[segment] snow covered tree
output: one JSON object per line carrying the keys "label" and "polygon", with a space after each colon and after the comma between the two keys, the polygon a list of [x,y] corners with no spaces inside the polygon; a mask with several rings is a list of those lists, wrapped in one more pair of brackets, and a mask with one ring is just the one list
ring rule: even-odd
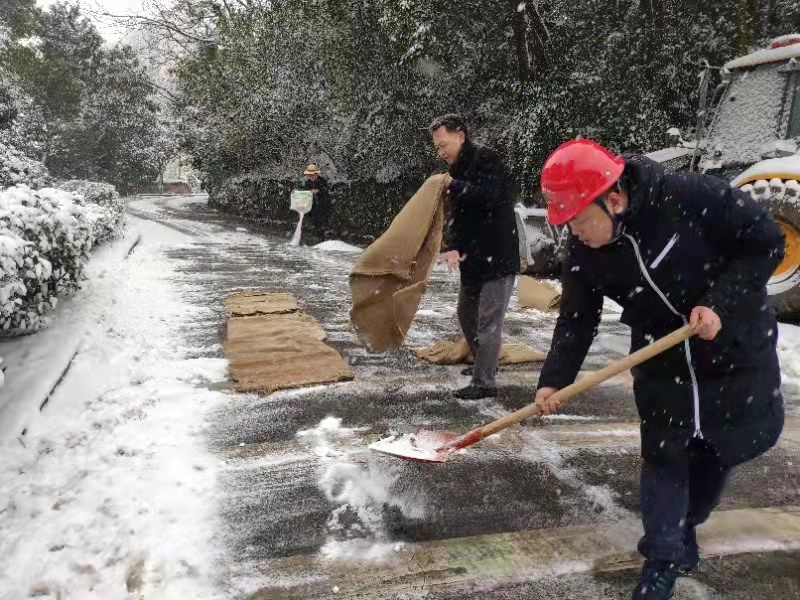
{"label": "snow covered tree", "polygon": [[24,38],[32,33],[34,25],[39,13],[36,8],[36,0],[4,0],[0,6],[0,30],[2,30],[7,38],[12,39]]}
{"label": "snow covered tree", "polygon": [[38,15],[32,30],[33,38],[26,44],[9,44],[4,52],[6,65],[29,100],[15,144],[45,164],[54,176],[65,179],[99,179],[113,184],[124,193],[142,184],[154,181],[165,159],[158,107],[153,100],[155,89],[132,51],[126,47],[106,48],[100,35],[91,21],[82,14],[78,6],[59,2]]}
{"label": "snow covered tree", "polygon": [[549,152],[561,141],[579,135],[591,136],[621,151],[648,151],[662,146],[669,126],[690,132],[696,123],[700,72],[704,61],[717,66],[773,36],[800,29],[800,10],[790,0],[751,0],[735,3],[646,0],[629,3],[609,3],[602,0],[510,0],[501,3],[478,0],[302,0],[228,2],[183,0],[143,18],[180,48],[175,57],[179,99],[174,105],[183,143],[194,157],[212,194],[226,178],[258,172],[260,177],[275,180],[293,179],[307,160],[319,161],[334,181],[421,179],[435,164],[426,126],[434,114],[453,111],[465,113],[478,139],[503,151],[528,197],[537,189],[538,170]]}
{"label": "snow covered tree", "polygon": [[93,68],[82,76],[84,87],[78,117],[65,122],[60,136],[54,144],[47,164],[53,174],[66,179],[85,179],[108,182],[116,186],[123,194],[155,180],[164,161],[158,111],[154,98],[154,88],[130,48],[122,46],[98,54],[94,60]]}

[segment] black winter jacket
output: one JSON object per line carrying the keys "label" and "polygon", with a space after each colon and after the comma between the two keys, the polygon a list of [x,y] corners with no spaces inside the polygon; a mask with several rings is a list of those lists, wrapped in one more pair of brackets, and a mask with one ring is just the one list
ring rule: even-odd
{"label": "black winter jacket", "polygon": [[319,175],[316,181],[305,178],[300,185],[299,189],[308,191],[316,189],[319,190],[314,195],[311,213],[312,219],[317,218],[324,218],[328,217],[331,211],[332,205],[329,192],[329,185],[327,179]]}
{"label": "black winter jacket", "polygon": [[[634,391],[642,423],[643,455],[650,460],[678,460],[697,429],[716,446],[724,461],[732,465],[758,455],[775,443],[784,423],[776,343],[778,330],[774,312],[769,308],[765,284],[783,257],[783,236],[778,226],[750,196],[713,177],[692,173],[666,173],[662,166],[640,155],[627,158],[622,182],[629,193],[630,206],[623,218],[625,236],[613,244],[595,250],[572,238],[564,268],[562,302],[550,352],[541,372],[539,387],[564,387],[574,381],[597,331],[605,295],[623,306],[621,321],[631,327],[631,352],[680,327],[696,305],[712,308],[722,319],[722,329],[715,341],[691,340],[690,345],[691,363],[699,388],[699,423],[695,416],[692,378],[684,346],[676,347],[634,369]],[[642,274],[642,264],[653,283],[666,297],[666,302]]]}
{"label": "black winter jacket", "polygon": [[502,160],[492,149],[466,142],[458,159],[451,167],[449,171],[453,181],[449,189],[449,219],[444,246],[444,250],[458,250],[463,258],[460,268],[462,283],[478,284],[520,272],[520,257],[511,178]]}

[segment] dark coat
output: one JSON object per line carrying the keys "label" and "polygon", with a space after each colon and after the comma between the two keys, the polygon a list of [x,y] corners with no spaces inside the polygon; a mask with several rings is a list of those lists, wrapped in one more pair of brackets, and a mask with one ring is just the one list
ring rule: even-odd
{"label": "dark coat", "polygon": [[449,171],[453,181],[449,189],[449,217],[444,246],[446,250],[458,250],[463,258],[460,268],[462,281],[473,285],[520,273],[520,257],[511,178],[504,164],[496,152],[488,148],[466,142],[458,159],[451,167]]}
{"label": "dark coat", "polygon": [[[732,465],[757,456],[776,443],[784,421],[776,343],[778,332],[775,316],[768,304],[766,282],[782,259],[784,243],[781,229],[751,197],[714,177],[692,173],[666,173],[662,166],[642,156],[628,157],[622,183],[629,192],[630,206],[623,218],[624,230],[638,247],[650,277],[684,319],[697,306],[708,306],[721,317],[722,329],[715,341],[691,340],[691,359],[700,392],[700,425],[703,435],[719,452],[724,463]],[[551,350],[542,371],[539,387],[564,387],[574,381],[599,326],[604,295],[623,306],[621,321],[632,328],[631,352],[683,325],[682,318],[674,314],[643,276],[631,240],[625,237],[601,249],[592,249],[572,238],[564,269],[562,302]],[[642,425],[642,454],[653,461],[680,461],[694,430],[694,406],[691,379],[684,346],[678,346],[634,369],[634,391]]]}
{"label": "dark coat", "polygon": [[301,184],[299,189],[304,190],[309,190],[318,189],[314,194],[312,209],[310,213],[313,222],[326,222],[330,216],[332,205],[329,192],[328,180],[321,176],[318,176],[317,180],[313,182],[306,177]]}

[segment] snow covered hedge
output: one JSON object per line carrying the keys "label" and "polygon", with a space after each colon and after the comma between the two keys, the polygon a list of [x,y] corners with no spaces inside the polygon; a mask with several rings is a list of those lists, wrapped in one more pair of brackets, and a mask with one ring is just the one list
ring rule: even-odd
{"label": "snow covered hedge", "polygon": [[0,189],[16,185],[23,184],[33,188],[39,188],[48,185],[50,181],[50,177],[46,168],[43,164],[26,156],[20,151],[12,146],[7,145],[0,142]]}
{"label": "snow covered hedge", "polygon": [[[0,335],[20,335],[34,332],[47,323],[47,313],[55,307],[60,296],[76,291],[80,285],[90,250],[97,244],[121,233],[124,221],[116,212],[119,202],[115,192],[101,186],[92,188],[84,186],[89,197],[97,193],[97,200],[108,205],[88,203],[82,195],[69,191],[52,188],[34,190],[26,185],[18,185],[0,192]],[[68,187],[80,188],[78,183]]]}
{"label": "snow covered hedge", "polygon": [[60,183],[56,186],[60,189],[82,195],[88,207],[93,214],[93,232],[96,245],[121,236],[124,232],[125,224],[124,202],[113,185],[82,180],[73,180]]}
{"label": "snow covered hedge", "polygon": [[[340,182],[331,184],[329,189],[332,202],[332,210],[328,227],[330,236],[346,241],[361,244],[370,242],[383,233],[399,211],[424,182],[426,176],[404,173],[389,182],[381,182],[374,179],[358,179],[346,183]],[[273,178],[272,174],[261,171],[252,171],[225,179],[216,189],[210,190],[209,206],[279,228],[288,234],[295,229],[298,217],[290,208],[290,192],[300,184],[300,179],[292,181]],[[311,230],[311,220],[306,220],[305,231]]]}

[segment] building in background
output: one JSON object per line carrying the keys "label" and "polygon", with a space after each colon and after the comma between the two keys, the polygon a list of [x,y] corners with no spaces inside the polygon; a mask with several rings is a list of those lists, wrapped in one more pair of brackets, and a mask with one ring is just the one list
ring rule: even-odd
{"label": "building in background", "polygon": [[173,158],[168,162],[159,176],[157,180],[142,193],[161,194],[180,194],[201,193],[200,179],[198,174],[191,164],[191,159],[188,155],[181,153]]}

